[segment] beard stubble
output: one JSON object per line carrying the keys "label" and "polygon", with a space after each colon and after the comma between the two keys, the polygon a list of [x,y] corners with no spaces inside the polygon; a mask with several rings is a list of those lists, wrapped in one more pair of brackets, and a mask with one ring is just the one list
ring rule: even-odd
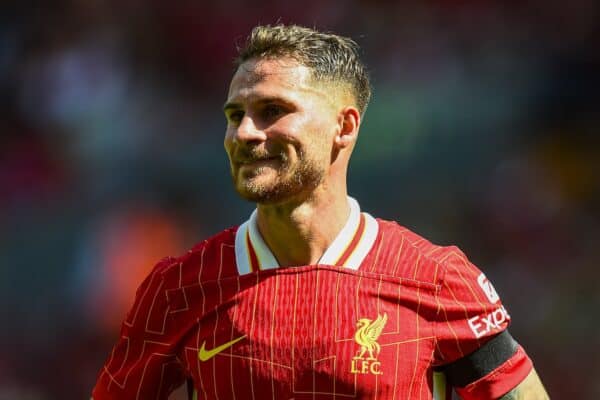
{"label": "beard stubble", "polygon": [[[299,151],[297,161],[291,166],[289,158],[283,151],[279,151],[275,157],[280,164],[277,169],[276,177],[266,182],[260,182],[253,178],[261,175],[261,169],[270,167],[262,166],[258,167],[250,176],[240,176],[239,169],[231,171],[235,189],[241,197],[249,201],[262,204],[275,204],[284,202],[304,193],[310,193],[322,182],[325,176],[325,169],[317,161],[306,156],[305,151]],[[273,155],[257,149],[239,149],[235,159],[250,162],[272,157]]]}

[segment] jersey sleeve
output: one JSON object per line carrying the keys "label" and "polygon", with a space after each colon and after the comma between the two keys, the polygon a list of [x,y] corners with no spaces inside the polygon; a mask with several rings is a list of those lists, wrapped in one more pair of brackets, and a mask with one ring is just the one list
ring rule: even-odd
{"label": "jersey sleeve", "polygon": [[462,379],[457,382],[451,382],[458,394],[465,400],[476,399],[492,399],[500,397],[518,385],[532,369],[532,364],[522,347],[516,344],[505,357],[492,359],[495,353],[490,351],[490,357],[486,361],[486,344],[506,330],[509,325],[511,317],[505,308],[492,284],[482,272],[468,260],[464,254],[456,247],[450,247],[441,260],[444,272],[441,282],[441,287],[437,297],[438,305],[437,319],[435,325],[436,347],[436,363],[441,366],[453,364],[469,365],[470,358],[487,364],[481,373],[465,370],[466,380]]}
{"label": "jersey sleeve", "polygon": [[109,357],[99,374],[92,396],[93,400],[114,399],[167,399],[172,391],[183,384],[185,380],[180,364],[176,356],[173,335],[174,325],[169,314],[169,306],[162,271],[168,264],[168,259],[158,264],[137,290],[134,304],[122,325],[120,336]]}

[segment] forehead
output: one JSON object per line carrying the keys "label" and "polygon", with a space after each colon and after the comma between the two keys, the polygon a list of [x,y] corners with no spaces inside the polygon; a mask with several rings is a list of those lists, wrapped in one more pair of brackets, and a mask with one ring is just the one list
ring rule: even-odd
{"label": "forehead", "polygon": [[241,64],[238,68],[232,79],[229,89],[228,98],[228,102],[249,98],[255,96],[259,97],[277,95],[294,97],[295,95],[299,95],[312,93],[321,95],[321,90],[312,82],[311,75],[311,70],[307,67],[291,59],[263,59],[255,60],[253,59]]}

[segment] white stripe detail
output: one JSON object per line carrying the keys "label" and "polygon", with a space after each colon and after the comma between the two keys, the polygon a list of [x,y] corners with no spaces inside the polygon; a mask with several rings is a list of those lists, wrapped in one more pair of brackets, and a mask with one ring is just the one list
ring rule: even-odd
{"label": "white stripe detail", "polygon": [[258,229],[257,216],[257,212],[256,208],[250,216],[249,225],[249,230],[250,240],[258,260],[259,266],[261,270],[278,268],[279,265],[276,259],[267,245],[264,241]]}
{"label": "white stripe detail", "polygon": [[446,378],[444,372],[439,372],[433,371],[433,400],[446,400]]}
{"label": "white stripe detail", "polygon": [[248,220],[238,227],[235,238],[235,246],[236,264],[238,271],[239,275],[243,275],[247,274],[251,272],[250,267],[249,252],[247,248],[246,241],[246,236],[248,229]]}
{"label": "white stripe detail", "polygon": [[325,252],[321,257],[318,262],[320,264],[335,265],[335,263],[342,255],[351,241],[353,239],[360,222],[360,208],[356,200],[348,196],[348,200],[350,208],[350,215],[345,225]]}
{"label": "white stripe detail", "polygon": [[344,264],[344,266],[353,270],[357,270],[371,249],[377,237],[379,227],[377,222],[369,213],[363,213],[365,220],[365,228],[363,233],[352,254]]}
{"label": "white stripe detail", "polygon": [[[246,235],[248,234],[261,270],[278,268],[279,264],[259,232],[257,222],[257,210],[255,209],[248,220],[239,226],[235,238],[235,250],[237,270],[240,275],[251,273],[250,253],[246,241]],[[332,243],[319,260],[317,264],[333,265],[343,254],[353,239],[359,226],[361,214],[359,204],[355,199],[348,197],[350,209],[350,214],[344,226]],[[354,270],[358,269],[364,259],[371,249],[378,233],[378,222],[370,215],[364,212],[365,222],[365,229],[351,256],[347,260],[344,266]]]}

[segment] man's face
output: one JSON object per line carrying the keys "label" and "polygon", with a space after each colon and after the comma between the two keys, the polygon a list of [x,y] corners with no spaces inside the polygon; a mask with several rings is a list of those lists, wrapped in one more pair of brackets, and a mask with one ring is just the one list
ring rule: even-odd
{"label": "man's face", "polygon": [[232,80],[224,109],[227,120],[227,128],[224,145],[229,157],[232,177],[236,190],[244,198],[257,203],[276,204],[308,195],[325,180],[330,165],[333,139],[335,132],[337,115],[333,98],[323,86],[312,81],[310,69],[290,59],[264,59],[247,61],[239,67]]}

